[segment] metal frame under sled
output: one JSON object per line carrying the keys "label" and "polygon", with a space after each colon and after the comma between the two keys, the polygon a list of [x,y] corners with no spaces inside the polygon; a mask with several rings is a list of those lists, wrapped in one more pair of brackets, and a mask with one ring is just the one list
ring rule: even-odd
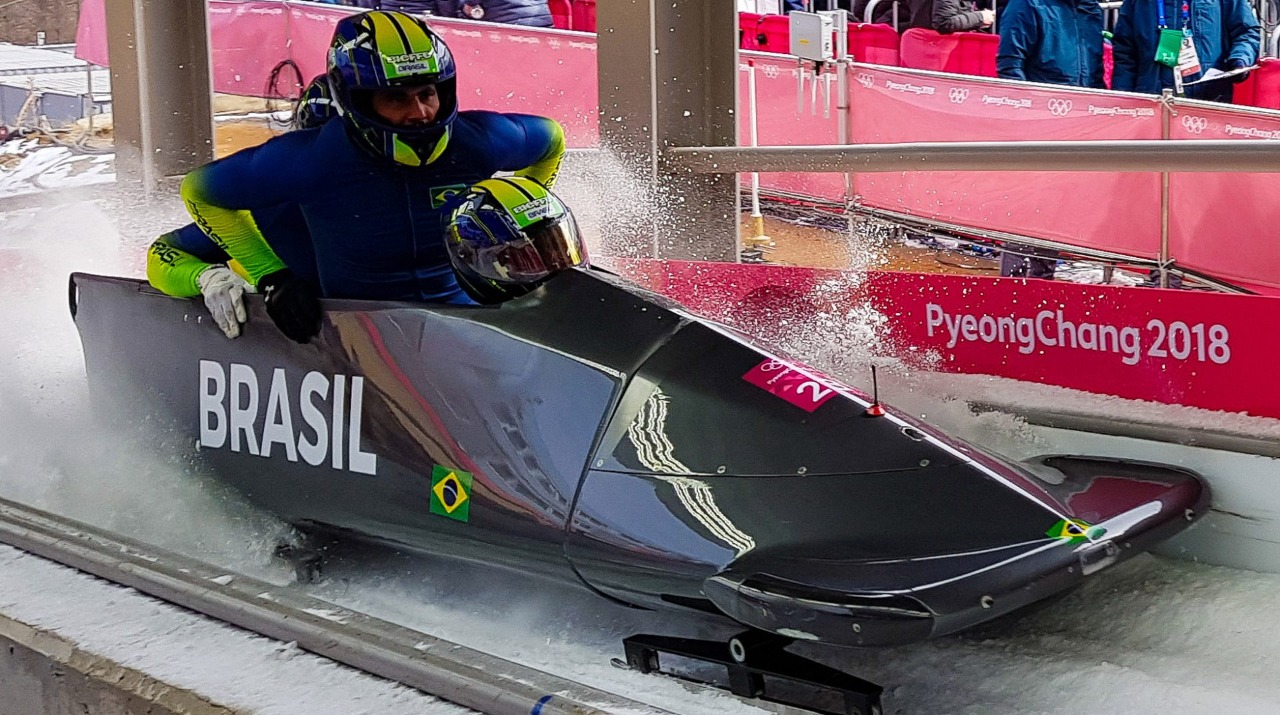
{"label": "metal frame under sled", "polygon": [[[658,655],[663,653],[726,668],[728,675],[728,688],[734,695],[765,700],[793,707],[800,707],[825,715],[882,715],[881,699],[883,688],[879,685],[786,651],[793,639],[753,630],[731,637],[728,642],[652,635],[634,635],[623,640],[627,666],[644,673],[656,672],[686,679],[690,678],[661,669]],[[840,696],[844,709],[834,710],[789,698],[771,695],[766,686],[766,678],[800,686],[805,689]]]}

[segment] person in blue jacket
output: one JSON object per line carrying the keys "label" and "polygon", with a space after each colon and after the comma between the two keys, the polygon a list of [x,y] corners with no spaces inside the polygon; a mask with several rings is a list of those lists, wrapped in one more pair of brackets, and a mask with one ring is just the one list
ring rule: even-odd
{"label": "person in blue jacket", "polygon": [[1002,78],[1101,89],[1105,88],[1102,63],[1103,41],[1103,14],[1097,0],[1010,0],[1002,15],[997,63],[997,76]]}
{"label": "person in blue jacket", "polygon": [[[329,52],[328,77],[340,118],[319,128],[288,133],[195,170],[184,178],[180,193],[198,227],[240,265],[251,283],[264,294],[268,314],[287,338],[307,343],[320,329],[320,297],[403,301],[471,302],[457,284],[443,241],[444,210],[449,197],[503,170],[533,178],[548,188],[554,184],[565,152],[564,132],[557,122],[541,116],[458,110],[455,62],[447,46],[421,19],[397,12],[370,11],[338,21]],[[251,212],[283,204],[297,204],[305,220],[314,253],[319,288],[303,279],[272,251]]]}
{"label": "person in blue jacket", "polygon": [[[1174,73],[1179,72],[1183,82],[1194,82],[1211,68],[1227,71],[1250,67],[1257,62],[1260,44],[1260,25],[1248,0],[1126,0],[1120,10],[1113,38],[1114,62],[1112,89],[1157,94],[1164,89],[1176,89]],[[1229,78],[1185,86],[1185,97],[1230,102],[1232,94],[1232,84],[1243,80],[1246,74],[1239,74]],[[1182,52],[1176,45],[1162,54],[1163,62],[1156,60],[1162,32],[1167,36],[1166,49],[1181,36],[1189,37],[1194,53]]]}
{"label": "person in blue jacket", "polygon": [[[152,243],[147,256],[147,277],[152,287],[175,297],[202,296],[215,322],[228,338],[238,337],[247,315],[243,297],[249,286],[238,270],[239,266],[195,224],[191,223],[161,236]],[[299,277],[318,285],[314,254],[302,212],[295,203],[255,210],[253,217],[270,247]],[[336,115],[329,96],[327,77],[321,75],[311,81],[295,104],[291,125],[293,129],[306,129],[320,126]]]}
{"label": "person in blue jacket", "polygon": [[[1010,0],[1002,15],[996,73],[1000,78],[1101,89],[1105,88],[1102,63],[1103,37],[1103,15],[1097,0]],[[1051,279],[1055,276],[1058,253],[1049,250],[1008,245],[1001,254],[1001,276]]]}

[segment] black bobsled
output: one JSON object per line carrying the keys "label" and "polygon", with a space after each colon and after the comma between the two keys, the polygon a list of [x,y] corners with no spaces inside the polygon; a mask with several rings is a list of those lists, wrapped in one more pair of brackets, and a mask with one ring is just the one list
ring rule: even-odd
{"label": "black bobsled", "polygon": [[73,274],[71,300],[95,400],[133,401],[176,425],[218,476],[264,507],[305,528],[338,530],[429,552],[542,572],[633,605],[717,611],[747,626],[789,638],[846,646],[901,644],[957,632],[1046,598],[1186,528],[1208,508],[1209,490],[1193,473],[1165,466],[1066,455],[1018,465],[987,454],[893,409],[869,418],[870,398],[599,270],[571,270],[525,297],[494,308],[327,300],[323,333],[309,345],[296,345],[279,335],[255,297],[244,335],[227,341],[197,301],[167,298],[135,280]]}

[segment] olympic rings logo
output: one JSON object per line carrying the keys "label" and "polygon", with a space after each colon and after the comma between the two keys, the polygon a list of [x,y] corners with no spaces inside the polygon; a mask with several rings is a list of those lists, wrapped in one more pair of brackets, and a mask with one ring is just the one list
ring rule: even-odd
{"label": "olympic rings logo", "polygon": [[1050,99],[1046,104],[1052,116],[1066,116],[1071,110],[1073,105],[1071,100],[1061,99]]}
{"label": "olympic rings logo", "polygon": [[773,79],[778,77],[780,73],[779,67],[777,65],[769,64],[763,64],[761,67],[763,74],[768,78]]}
{"label": "olympic rings logo", "polygon": [[953,103],[959,104],[965,102],[970,94],[970,90],[967,88],[958,88],[954,87],[949,89],[949,100]]}
{"label": "olympic rings logo", "polygon": [[1208,122],[1207,118],[1187,115],[1183,115],[1182,120],[1182,125],[1188,131],[1194,134],[1200,134],[1207,128]]}
{"label": "olympic rings logo", "polygon": [[857,74],[856,79],[864,88],[871,88],[874,84],[874,76],[869,73],[862,72]]}
{"label": "olympic rings logo", "polygon": [[762,372],[772,372],[780,370],[789,370],[790,366],[783,362],[776,360],[770,359],[760,365],[758,369]]}

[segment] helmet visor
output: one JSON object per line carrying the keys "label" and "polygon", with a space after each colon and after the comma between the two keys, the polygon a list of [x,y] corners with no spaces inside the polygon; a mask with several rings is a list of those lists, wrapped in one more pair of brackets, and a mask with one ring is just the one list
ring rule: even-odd
{"label": "helmet visor", "polygon": [[553,221],[543,221],[526,228],[521,239],[503,244],[485,246],[477,249],[472,265],[474,270],[483,277],[504,282],[528,283],[540,281],[558,271],[583,264],[587,258],[574,221],[570,216],[567,220]]}

